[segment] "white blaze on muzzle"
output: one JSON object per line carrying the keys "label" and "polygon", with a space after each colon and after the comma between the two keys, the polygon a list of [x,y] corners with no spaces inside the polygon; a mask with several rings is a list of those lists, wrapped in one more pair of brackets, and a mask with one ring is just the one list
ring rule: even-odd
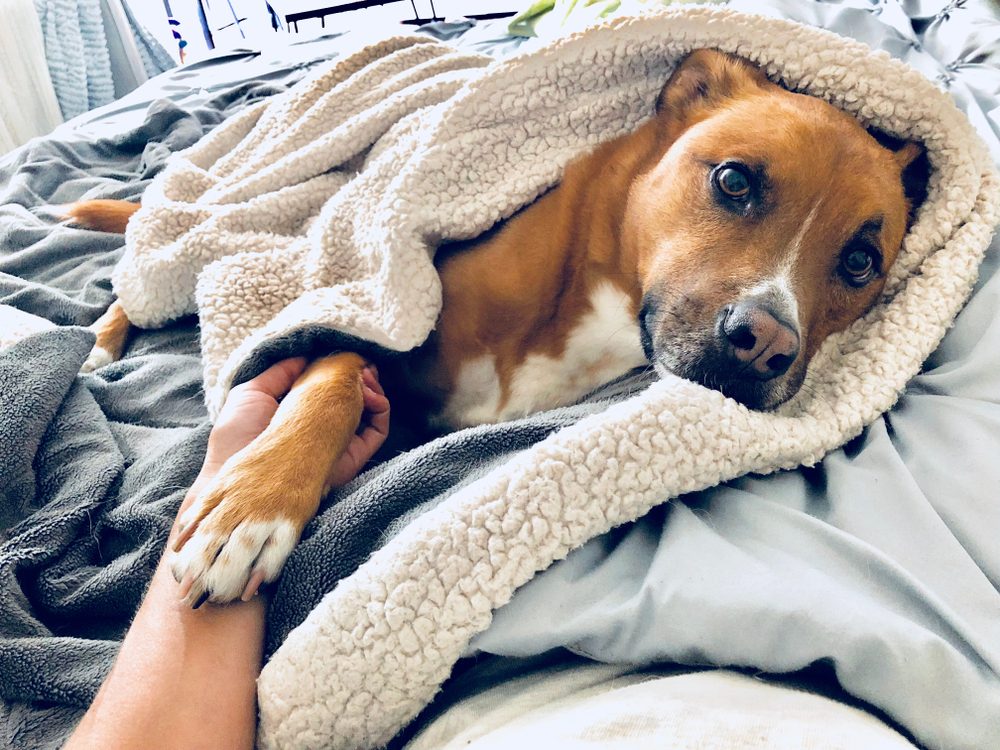
{"label": "white blaze on muzzle", "polygon": [[791,277],[787,270],[782,269],[778,274],[764,279],[753,286],[745,290],[741,296],[741,300],[754,300],[765,306],[780,321],[792,328],[801,335],[801,326],[799,316],[799,308]]}

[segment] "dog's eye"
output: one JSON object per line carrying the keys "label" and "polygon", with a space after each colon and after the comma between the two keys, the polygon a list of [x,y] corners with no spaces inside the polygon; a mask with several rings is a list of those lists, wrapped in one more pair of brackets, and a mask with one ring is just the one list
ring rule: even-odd
{"label": "dog's eye", "polygon": [[864,245],[850,245],[842,252],[840,265],[845,279],[853,286],[864,286],[876,275],[876,254],[871,248]]}
{"label": "dog's eye", "polygon": [[751,177],[742,165],[732,164],[722,164],[715,168],[712,176],[715,186],[722,195],[729,199],[739,201],[747,199],[751,191]]}

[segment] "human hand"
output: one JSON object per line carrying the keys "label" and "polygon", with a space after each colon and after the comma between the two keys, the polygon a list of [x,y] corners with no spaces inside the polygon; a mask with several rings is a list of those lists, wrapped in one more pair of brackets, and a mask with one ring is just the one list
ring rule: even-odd
{"label": "human hand", "polygon": [[[228,459],[248,445],[266,429],[278,408],[279,402],[288,392],[309,363],[302,356],[278,362],[253,379],[233,388],[229,393],[209,438],[206,456],[200,479],[214,476]],[[383,443],[388,434],[390,410],[388,401],[379,383],[374,365],[362,371],[362,387],[364,410],[358,429],[343,455],[332,468],[328,480],[328,487],[340,486],[354,478]]]}
{"label": "human hand", "polygon": [[388,436],[390,418],[390,405],[379,382],[376,369],[372,364],[362,370],[362,390],[364,402],[364,408],[358,429],[342,455],[332,468],[327,480],[327,489],[342,486],[355,478],[382,445]]}

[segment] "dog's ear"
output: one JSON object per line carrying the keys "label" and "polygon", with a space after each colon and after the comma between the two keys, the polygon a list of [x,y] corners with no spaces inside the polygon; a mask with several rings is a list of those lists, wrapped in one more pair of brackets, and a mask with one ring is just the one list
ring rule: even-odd
{"label": "dog's ear", "polygon": [[903,139],[889,134],[874,127],[869,127],[867,132],[882,146],[892,152],[902,171],[906,171],[924,154],[925,150],[922,144],[914,141],[907,141]]}
{"label": "dog's ear", "polygon": [[902,169],[902,180],[905,194],[909,207],[909,218],[908,225],[912,223],[917,210],[926,199],[931,168],[926,151],[922,145],[913,142],[909,142],[895,152],[895,157]]}
{"label": "dog's ear", "polygon": [[894,158],[900,166],[904,172],[913,165],[917,159],[925,154],[925,148],[920,144],[913,141],[905,142],[900,148],[894,150]]}
{"label": "dog's ear", "polygon": [[750,90],[768,85],[769,81],[760,69],[744,59],[712,49],[701,49],[691,53],[679,63],[659,95],[655,111],[673,117],[683,117],[698,110],[709,110]]}
{"label": "dog's ear", "polygon": [[904,192],[910,208],[910,216],[911,222],[916,211],[926,198],[928,182],[930,174],[930,163],[923,145],[914,141],[906,141],[874,128],[869,128],[869,133],[885,148],[892,152],[894,159],[900,167]]}

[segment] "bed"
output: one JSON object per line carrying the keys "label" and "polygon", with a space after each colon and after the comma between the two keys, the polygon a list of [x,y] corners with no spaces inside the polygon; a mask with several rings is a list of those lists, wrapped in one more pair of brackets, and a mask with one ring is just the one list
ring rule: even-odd
{"label": "bed", "polygon": [[[937,748],[983,748],[1000,744],[1000,563],[998,555],[1000,410],[997,242],[993,242],[973,298],[897,405],[856,439],[812,468],[742,478],[673,502],[576,550],[521,589],[472,643],[438,702],[393,742],[427,748],[457,740],[433,719],[520,676],[543,684],[553,670],[581,676],[592,662],[631,666],[613,678],[637,674],[711,674],[724,666],[861,707],[913,745]],[[5,157],[0,166],[0,303],[8,310],[3,325],[33,327],[34,335],[0,350],[0,576],[0,738],[9,747],[59,746],[96,691],[155,565],[177,506],[199,467],[209,427],[202,397],[197,323],[191,317],[135,337],[122,360],[85,377],[77,374],[93,340],[83,329],[111,303],[110,273],[122,250],[121,237],[82,232],[59,224],[56,205],[86,197],[137,198],[171,153],[191,145],[228,116],[291,85],[350,41],[331,35],[272,54],[234,52],[168,72],[112,105],[82,116]],[[269,618],[268,651],[273,652],[335,585],[417,515],[517,452],[646,386],[639,374],[611,385],[578,405],[523,421],[457,433],[399,454],[373,468],[325,504],[280,581]],[[903,59],[950,91],[998,160],[1000,156],[1000,21],[988,3],[742,3],[741,7],[831,28]],[[508,36],[503,24],[435,24],[419,31],[471,51],[507,55],[535,41]]]}

